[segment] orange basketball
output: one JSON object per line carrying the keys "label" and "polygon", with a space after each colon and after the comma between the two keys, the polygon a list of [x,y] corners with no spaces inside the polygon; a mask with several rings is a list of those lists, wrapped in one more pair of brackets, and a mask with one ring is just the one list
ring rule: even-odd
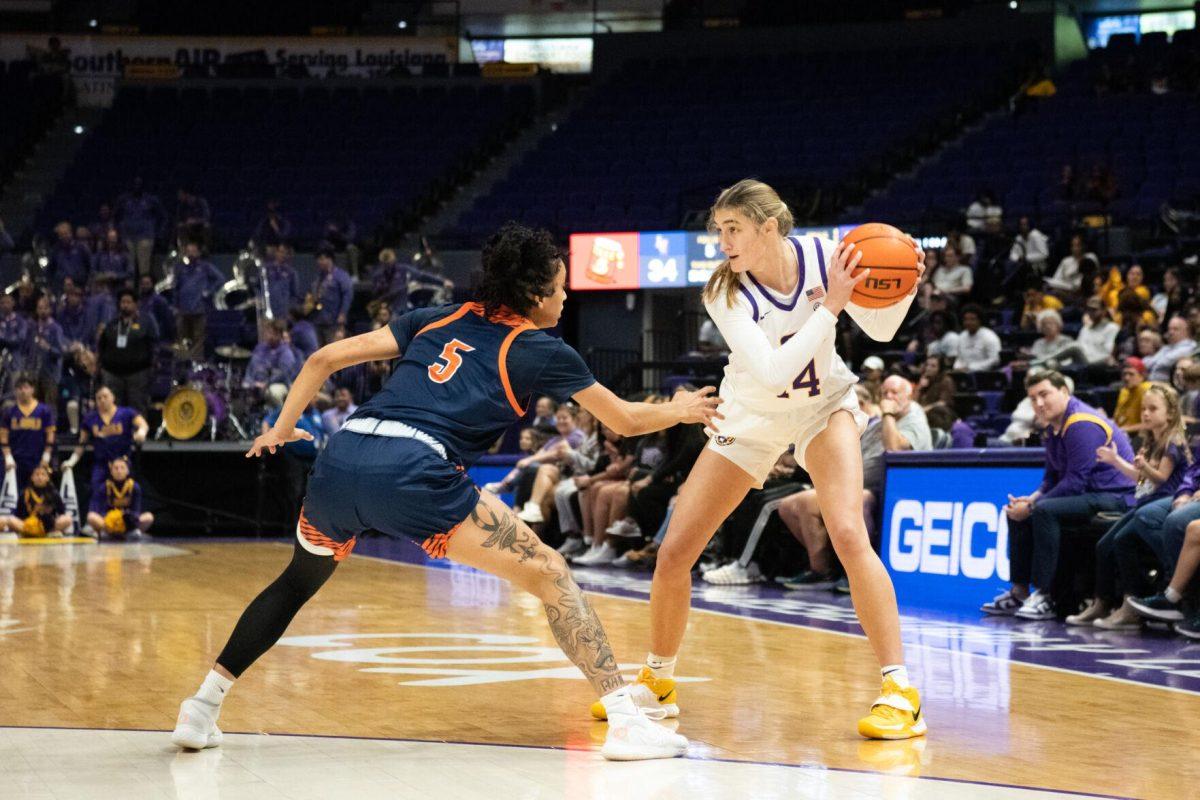
{"label": "orange basketball", "polygon": [[918,264],[914,240],[895,227],[881,223],[868,223],[854,228],[842,240],[854,244],[863,254],[858,266],[852,275],[856,276],[865,268],[870,269],[870,275],[854,289],[851,300],[858,305],[869,308],[881,308],[890,306],[904,299],[918,280]]}

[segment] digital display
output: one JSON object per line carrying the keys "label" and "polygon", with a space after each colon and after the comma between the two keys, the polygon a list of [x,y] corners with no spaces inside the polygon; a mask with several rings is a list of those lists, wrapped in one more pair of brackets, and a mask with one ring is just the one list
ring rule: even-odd
{"label": "digital display", "polygon": [[1088,49],[1105,48],[1111,36],[1118,34],[1132,34],[1139,39],[1141,34],[1153,32],[1166,32],[1170,37],[1178,30],[1195,28],[1195,10],[1182,10],[1178,11],[1153,12],[1142,14],[1128,14],[1090,17],[1086,20],[1085,31]]}
{"label": "digital display", "polygon": [[640,288],[639,261],[639,233],[601,233],[573,234],[570,238],[569,286],[573,290],[611,290]]}

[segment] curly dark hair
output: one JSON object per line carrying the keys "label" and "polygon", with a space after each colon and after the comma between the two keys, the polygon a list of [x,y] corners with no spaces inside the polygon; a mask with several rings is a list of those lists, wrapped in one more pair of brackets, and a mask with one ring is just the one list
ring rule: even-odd
{"label": "curly dark hair", "polygon": [[483,272],[475,294],[489,315],[495,313],[502,305],[519,314],[526,315],[535,303],[535,298],[550,294],[561,263],[561,254],[550,233],[542,229],[531,229],[514,222],[508,222],[485,243],[482,252]]}

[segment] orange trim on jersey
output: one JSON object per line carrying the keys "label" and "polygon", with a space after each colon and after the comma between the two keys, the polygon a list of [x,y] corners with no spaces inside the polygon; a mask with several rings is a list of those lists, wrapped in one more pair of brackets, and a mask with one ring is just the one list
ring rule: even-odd
{"label": "orange trim on jersey", "polygon": [[353,537],[346,541],[340,542],[331,539],[316,529],[307,519],[302,507],[299,520],[299,528],[306,541],[315,546],[322,547],[332,550],[335,562],[340,562],[349,556],[356,543],[357,539]]}
{"label": "orange trim on jersey", "polygon": [[441,559],[446,557],[446,553],[450,540],[462,526],[463,522],[461,522],[445,533],[437,533],[427,538],[422,542],[421,547],[431,559]]}
{"label": "orange trim on jersey", "polygon": [[[428,331],[448,325],[464,316],[468,313],[476,310],[479,304],[475,303],[464,303],[455,311],[449,315],[439,320],[429,323],[418,331],[413,338],[415,338]],[[476,311],[476,313],[481,313],[481,311]]]}
{"label": "orange trim on jersey", "polygon": [[520,406],[509,379],[506,362],[508,352],[515,338],[522,333],[537,327],[531,322],[526,319],[525,323],[513,328],[505,338],[499,350],[498,361],[499,372],[506,396],[511,406],[519,417],[523,417],[527,411]]}

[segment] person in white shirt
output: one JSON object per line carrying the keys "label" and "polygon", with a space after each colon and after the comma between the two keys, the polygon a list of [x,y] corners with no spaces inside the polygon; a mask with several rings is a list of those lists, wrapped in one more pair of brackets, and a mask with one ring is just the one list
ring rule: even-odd
{"label": "person in white shirt", "polygon": [[979,193],[975,199],[966,210],[967,226],[969,230],[982,232],[990,226],[996,227],[1003,217],[1003,209],[997,202],[993,193],[989,189]]}
{"label": "person in white shirt", "polygon": [[958,354],[954,364],[954,369],[973,372],[995,369],[1000,363],[1001,341],[992,329],[983,326],[983,312],[981,307],[973,304],[964,307],[961,316],[963,330],[959,335],[957,344]]}
{"label": "person in white shirt", "polygon": [[1032,225],[1028,216],[1021,216],[1018,225],[1018,232],[1014,238],[1009,255],[1009,260],[1017,264],[1026,263],[1037,275],[1042,275],[1045,271],[1049,257],[1049,241],[1047,236]]}
{"label": "person in white shirt", "polygon": [[1152,354],[1147,356],[1143,360],[1147,370],[1147,379],[1153,382],[1170,382],[1175,363],[1185,356],[1189,356],[1196,351],[1198,344],[1194,341],[1190,323],[1183,316],[1174,316],[1168,322],[1164,346]]}
{"label": "person in white shirt", "polygon": [[1042,335],[1030,348],[1031,365],[1041,365],[1053,360],[1056,364],[1055,369],[1060,365],[1071,362],[1079,358],[1077,344],[1071,337],[1063,334],[1063,319],[1057,310],[1045,309],[1037,314],[1037,329]]}
{"label": "person in white shirt", "polygon": [[1111,318],[1102,301],[1098,298],[1090,298],[1086,301],[1084,322],[1077,338],[1078,345],[1086,362],[1090,364],[1115,364],[1115,346],[1120,327]]}
{"label": "person in white shirt", "polygon": [[[867,423],[854,390],[856,379],[835,350],[837,320],[843,310],[875,341],[890,341],[907,313],[916,291],[887,308],[867,309],[850,301],[854,287],[868,276],[869,269],[852,278],[863,252],[847,242],[836,246],[818,236],[787,237],[794,224],[791,211],[772,188],[756,180],[744,180],[721,192],[712,208],[709,223],[726,258],[703,290],[705,306],[732,352],[721,388],[723,418],[681,489],[658,555],[651,591],[651,650],[639,679],[660,698],[675,698],[673,672],[688,622],[693,566],[717,529],[753,487],[760,489],[780,454],[793,445],[795,461],[808,472],[816,490],[824,523],[849,579],[854,606],[881,666],[883,689],[870,714],[859,721],[858,732],[867,738],[906,738],[925,734],[918,691],[909,685],[903,658],[898,610],[890,577],[872,546],[861,510],[864,480],[859,438]],[[678,713],[677,698],[658,701],[670,716]],[[924,270],[924,254],[912,239],[920,275]],[[600,718],[604,709],[593,706],[593,714]]]}
{"label": "person in white shirt", "polygon": [[973,271],[969,265],[960,262],[960,254],[954,245],[947,243],[942,252],[941,265],[931,273],[930,279],[935,289],[955,300],[961,300],[971,293],[973,286]]}
{"label": "person in white shirt", "polygon": [[1046,278],[1045,281],[1048,286],[1061,292],[1078,293],[1081,287],[1083,263],[1085,259],[1090,259],[1098,264],[1098,257],[1093,253],[1085,253],[1083,236],[1077,234],[1071,238],[1070,253],[1061,260],[1052,276]]}
{"label": "person in white shirt", "polygon": [[968,264],[973,263],[976,252],[976,243],[973,237],[968,233],[963,232],[957,225],[950,229],[947,235],[947,245],[953,245],[960,255],[960,260]]}

